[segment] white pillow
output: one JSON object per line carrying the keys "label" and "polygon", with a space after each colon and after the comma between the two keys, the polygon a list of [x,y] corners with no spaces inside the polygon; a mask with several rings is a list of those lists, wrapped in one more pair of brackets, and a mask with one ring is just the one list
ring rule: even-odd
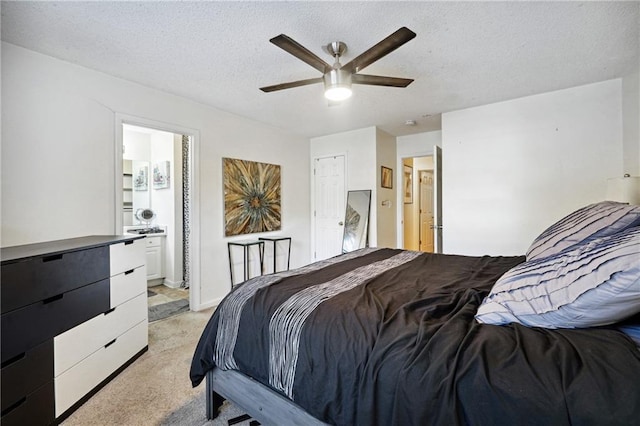
{"label": "white pillow", "polygon": [[552,225],[539,235],[533,242],[527,251],[526,260],[533,260],[557,254],[564,250],[572,248],[578,244],[584,243],[596,238],[612,235],[627,228],[640,225],[640,207],[612,201],[605,201],[588,205],[568,215]]}
{"label": "white pillow", "polygon": [[634,227],[610,236],[596,239],[572,249],[549,257],[527,261],[511,269],[498,280],[479,308],[476,316],[477,322],[500,325],[515,322],[528,326],[551,328],[579,328],[605,325],[614,323],[640,312],[640,227]]}

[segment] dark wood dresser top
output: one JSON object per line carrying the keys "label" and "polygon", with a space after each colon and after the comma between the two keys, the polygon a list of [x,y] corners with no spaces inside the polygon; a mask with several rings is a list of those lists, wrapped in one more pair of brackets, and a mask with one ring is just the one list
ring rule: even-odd
{"label": "dark wood dresser top", "polygon": [[145,238],[145,235],[99,235],[89,236],[38,243],[16,246],[6,247],[0,248],[0,258],[3,264],[14,262],[33,257],[45,255],[53,255],[75,251],[89,248],[115,244],[125,241],[134,240]]}

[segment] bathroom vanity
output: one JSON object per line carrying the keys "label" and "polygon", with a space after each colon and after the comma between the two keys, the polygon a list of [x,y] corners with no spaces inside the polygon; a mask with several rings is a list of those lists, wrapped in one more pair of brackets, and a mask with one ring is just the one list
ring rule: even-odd
{"label": "bathroom vanity", "polygon": [[148,285],[161,284],[165,276],[165,246],[166,234],[162,234],[158,235],[149,235],[146,239],[146,253],[147,277]]}
{"label": "bathroom vanity", "polygon": [[46,425],[60,422],[145,351],[148,347],[148,321],[146,287],[145,236],[92,236],[5,248],[1,248],[1,357],[2,361],[1,380],[2,425]]}
{"label": "bathroom vanity", "polygon": [[145,251],[147,276],[146,277],[148,287],[162,284],[165,277],[165,260],[166,232],[163,227],[156,227],[150,228],[131,226],[133,227],[125,227],[124,231],[128,234],[142,235],[146,236],[145,241]]}

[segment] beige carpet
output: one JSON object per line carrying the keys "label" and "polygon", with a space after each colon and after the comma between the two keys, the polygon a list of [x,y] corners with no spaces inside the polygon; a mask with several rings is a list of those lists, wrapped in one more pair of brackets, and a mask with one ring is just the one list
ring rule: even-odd
{"label": "beige carpet", "polygon": [[206,422],[203,397],[204,383],[194,389],[191,385],[188,374],[192,355],[200,335],[212,313],[213,309],[200,312],[188,312],[151,323],[149,327],[149,350],[95,395],[61,424],[65,426],[116,425],[180,425],[189,426],[204,425],[211,426],[226,425],[225,418],[235,416],[239,409],[225,403],[223,416],[211,422]]}

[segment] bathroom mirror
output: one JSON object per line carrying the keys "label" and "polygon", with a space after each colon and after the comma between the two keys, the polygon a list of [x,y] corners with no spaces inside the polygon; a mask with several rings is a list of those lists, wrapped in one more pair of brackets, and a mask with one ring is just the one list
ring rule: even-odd
{"label": "bathroom mirror", "polygon": [[342,252],[345,253],[368,246],[368,234],[369,216],[371,196],[371,190],[358,190],[354,191],[348,191],[345,216]]}
{"label": "bathroom mirror", "polygon": [[135,216],[138,221],[143,222],[144,222],[147,228],[149,228],[150,224],[155,217],[156,216],[154,211],[150,209],[146,208],[146,209],[141,208],[136,211]]}
{"label": "bathroom mirror", "polygon": [[125,159],[123,162],[123,225],[137,225],[144,224],[136,216],[136,212],[142,209],[151,209],[151,201],[149,181],[150,163],[145,161],[129,160]]}
{"label": "bathroom mirror", "polygon": [[133,187],[133,210],[134,214],[139,209],[148,209],[152,208],[151,204],[150,187],[150,180],[149,176],[150,170],[150,166],[149,162],[143,161],[132,161],[132,167],[133,175],[132,179]]}

